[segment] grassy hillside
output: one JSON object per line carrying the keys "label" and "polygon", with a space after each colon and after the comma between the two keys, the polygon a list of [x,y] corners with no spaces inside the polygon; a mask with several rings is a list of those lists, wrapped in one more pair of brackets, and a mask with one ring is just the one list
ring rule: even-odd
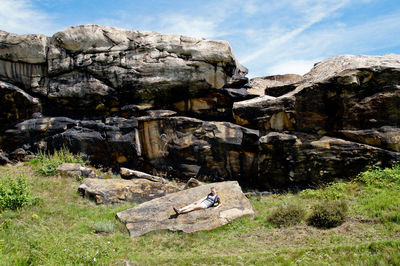
{"label": "grassy hillside", "polygon": [[[318,190],[308,190],[295,194],[284,194],[265,197],[254,197],[250,199],[257,214],[253,217],[244,217],[214,230],[190,234],[164,231],[154,232],[131,240],[124,226],[115,219],[115,214],[134,205],[98,205],[80,197],[77,191],[80,182],[75,179],[56,175],[44,176],[43,160],[37,160],[30,164],[0,167],[0,183],[4,188],[10,180],[18,177],[26,182],[29,200],[21,207],[14,210],[3,206],[0,215],[0,265],[43,265],[75,264],[120,264],[127,261],[141,265],[156,264],[285,264],[318,265],[322,264],[373,265],[400,264],[400,166],[389,169],[372,169],[364,173],[354,182],[336,183]],[[307,225],[307,220],[317,202],[330,202],[340,200],[348,205],[348,214],[344,224],[328,229],[320,229]],[[291,225],[278,227],[270,217],[273,212],[277,212],[289,205],[299,207],[304,211],[304,215],[296,216]]]}

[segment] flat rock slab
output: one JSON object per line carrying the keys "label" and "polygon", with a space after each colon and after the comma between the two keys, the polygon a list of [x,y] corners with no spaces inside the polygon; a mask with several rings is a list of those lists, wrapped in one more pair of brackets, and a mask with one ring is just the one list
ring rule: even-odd
{"label": "flat rock slab", "polygon": [[97,204],[132,202],[136,202],[140,203],[164,196],[167,194],[176,192],[180,190],[179,188],[173,185],[150,181],[145,179],[135,179],[131,180],[117,179],[108,179],[86,178],[81,184],[77,190],[85,197],[95,200]]}
{"label": "flat rock slab", "polygon": [[[222,182],[209,184],[181,191],[143,203],[133,208],[117,213],[118,219],[127,225],[131,237],[135,237],[140,236],[152,231],[167,229],[173,231],[182,231],[188,233],[204,230],[209,230],[224,225],[235,219],[247,215],[255,214],[249,201],[242,191],[237,181]],[[221,198],[222,203],[219,208],[212,207],[204,210],[199,210],[180,215],[176,215],[172,208],[173,206],[178,207],[182,207],[191,203],[204,197],[209,193],[212,186],[216,187],[218,194]]]}

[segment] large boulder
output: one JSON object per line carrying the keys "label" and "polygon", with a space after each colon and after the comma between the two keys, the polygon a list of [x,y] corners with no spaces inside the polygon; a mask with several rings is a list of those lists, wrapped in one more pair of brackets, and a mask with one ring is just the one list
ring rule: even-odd
{"label": "large boulder", "polygon": [[145,179],[134,179],[130,180],[120,179],[108,179],[88,178],[83,180],[78,189],[82,196],[93,200],[98,204],[132,202],[141,203],[156,198],[164,196],[167,194],[176,192],[180,190],[178,187],[171,184],[159,182],[155,182]]}
{"label": "large boulder", "polygon": [[[251,204],[244,194],[236,181],[225,182],[209,184],[189,189],[175,193],[143,203],[133,208],[117,213],[117,217],[121,222],[125,223],[131,237],[137,237],[152,231],[159,230],[184,231],[182,232],[191,233],[202,230],[209,230],[224,225],[235,219],[246,215],[250,215],[254,214]],[[204,197],[209,193],[213,185],[221,198],[222,204],[217,208],[212,207],[207,209],[195,211],[177,216],[171,207],[182,207],[191,203]]]}
{"label": "large boulder", "polygon": [[[227,41],[213,41],[176,35],[159,34],[154,32],[144,31],[134,31],[94,25],[85,26],[71,27],[54,35],[49,46],[48,61],[48,71],[51,76],[47,78],[40,92],[50,95],[51,101],[63,105],[67,108],[72,105],[71,111],[77,111],[87,107],[85,112],[102,113],[114,113],[126,105],[134,103],[139,104],[145,103],[158,107],[167,107],[176,105],[179,111],[180,102],[190,98],[200,98],[211,105],[221,105],[224,97],[228,100],[227,95],[217,95],[220,99],[216,102],[208,97],[207,93],[216,92],[226,85],[230,85],[237,75],[244,76],[248,71],[238,63]],[[73,99],[89,96],[91,104],[87,104]],[[94,106],[91,110],[87,110],[90,105]]]}

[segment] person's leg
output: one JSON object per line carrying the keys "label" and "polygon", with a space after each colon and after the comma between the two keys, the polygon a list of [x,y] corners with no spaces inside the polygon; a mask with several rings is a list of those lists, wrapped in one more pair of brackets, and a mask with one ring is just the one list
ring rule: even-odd
{"label": "person's leg", "polygon": [[197,204],[199,205],[186,206],[189,207],[181,210],[180,209],[180,213],[187,213],[195,210],[199,210],[204,209],[203,205],[201,204]]}
{"label": "person's leg", "polygon": [[190,204],[181,208],[177,209],[180,211],[178,212],[183,212],[189,210],[190,210],[197,206],[197,205],[193,203],[191,204]]}

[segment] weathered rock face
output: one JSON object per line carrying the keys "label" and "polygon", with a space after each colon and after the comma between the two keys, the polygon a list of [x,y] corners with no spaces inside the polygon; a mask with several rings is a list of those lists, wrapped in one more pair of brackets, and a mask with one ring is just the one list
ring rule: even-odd
{"label": "weathered rock face", "polygon": [[159,182],[155,182],[145,179],[135,179],[131,180],[117,179],[106,179],[88,178],[83,180],[78,190],[83,196],[94,200],[98,204],[118,203],[129,202],[135,202],[139,203],[151,200],[152,199],[164,196],[167,194],[176,192],[180,190],[178,187],[172,185]]}
{"label": "weathered rock face", "polygon": [[[209,230],[220,226],[226,224],[235,219],[245,215],[252,215],[254,212],[249,201],[243,193],[237,182],[231,181],[204,185],[175,193],[143,203],[133,208],[117,213],[118,219],[125,223],[130,233],[130,237],[137,237],[152,231],[161,230],[182,231],[188,233],[204,230]],[[221,206],[217,208],[209,208],[204,210],[200,210],[177,216],[171,207],[182,207],[207,196],[212,186],[216,187],[222,202]]]}
{"label": "weathered rock face", "polygon": [[[305,75],[302,81],[285,85],[293,86],[293,90],[279,97],[265,96],[245,101],[235,103],[233,109],[235,119],[238,124],[261,130],[294,130],[322,134],[332,134],[342,130],[351,130],[377,128],[384,126],[397,127],[400,120],[398,109],[400,105],[399,99],[400,69],[400,55],[387,55],[383,56],[340,56],[328,59],[316,65],[309,73]],[[270,126],[274,124],[280,125],[275,127]]]}
{"label": "weathered rock face", "polygon": [[4,82],[0,80],[0,99],[1,103],[0,108],[0,132],[2,132],[9,127],[13,125],[15,121],[19,121],[31,118],[34,113],[42,111],[41,110],[40,100],[29,95],[21,89],[9,83]]}
{"label": "weathered rock face", "polygon": [[239,124],[262,131],[265,136],[260,137],[259,173],[257,185],[267,188],[325,182],[335,179],[354,176],[367,165],[375,164],[387,166],[399,159],[399,128],[400,116],[398,111],[400,106],[400,55],[386,55],[384,56],[338,56],[319,63],[299,81],[268,89],[274,91],[281,91],[291,87],[292,91],[276,97],[266,95],[253,99],[235,103],[233,109],[235,121]]}
{"label": "weathered rock face", "polygon": [[87,154],[93,164],[100,164],[106,166],[125,166],[134,167],[137,162],[138,153],[137,149],[138,141],[138,137],[137,120],[114,117],[108,118],[103,122],[99,120],[75,120],[65,117],[46,117],[27,120],[18,124],[13,128],[6,131],[3,146],[11,150],[15,149],[19,146],[24,146],[28,149],[48,149],[52,150],[67,147],[71,152]]}
{"label": "weathered rock face", "polygon": [[65,146],[75,153],[84,153],[93,163],[116,169],[123,167],[150,172],[153,168],[167,173],[167,177],[197,178],[210,181],[237,180],[246,185],[267,188],[307,184],[353,176],[367,164],[378,163],[384,165],[400,158],[400,55],[370,56],[338,56],[319,63],[308,73],[302,77],[295,75],[280,75],[254,79],[247,83],[246,69],[238,63],[228,43],[152,32],[134,31],[91,25],[69,28],[50,37],[39,35],[17,35],[0,31],[0,149],[4,150],[5,159],[16,160],[27,158],[39,149],[59,149]]}
{"label": "weathered rock face", "polygon": [[297,132],[289,133],[271,132],[260,138],[261,151],[259,164],[260,170],[258,179],[256,183],[259,187],[264,189],[294,187],[306,187],[310,185],[316,185],[329,182],[337,178],[346,178],[355,176],[363,170],[368,165],[389,166],[397,161],[400,157],[399,153],[393,152],[368,145],[358,143],[337,138]]}
{"label": "weathered rock face", "polygon": [[206,179],[215,180],[230,180],[234,179],[244,181],[253,179],[257,174],[258,152],[259,145],[258,144],[259,132],[256,130],[252,130],[226,122],[207,122],[192,118],[184,117],[173,117],[159,118],[143,117],[139,119],[139,126],[142,146],[141,147],[141,153],[144,159],[154,167],[167,170],[179,176],[187,177],[196,176]]}
{"label": "weathered rock face", "polygon": [[[153,107],[175,107],[180,110],[180,102],[190,98],[203,102],[202,107],[208,109],[213,108],[218,116],[218,108],[231,108],[233,103],[227,93],[218,94],[218,90],[226,86],[233,87],[242,85],[247,70],[237,62],[229,44],[224,41],[212,41],[175,35],[160,34],[153,32],[132,31],[94,25],[68,27],[65,31],[56,33],[51,39],[41,35],[27,35],[19,36],[0,31],[0,79],[20,87],[28,93],[34,94],[41,98],[45,116],[60,116],[67,112],[76,117],[117,114],[127,105],[135,104],[140,105],[147,104]],[[210,97],[208,93],[214,93],[215,97]],[[196,106],[196,110],[203,108]]]}

